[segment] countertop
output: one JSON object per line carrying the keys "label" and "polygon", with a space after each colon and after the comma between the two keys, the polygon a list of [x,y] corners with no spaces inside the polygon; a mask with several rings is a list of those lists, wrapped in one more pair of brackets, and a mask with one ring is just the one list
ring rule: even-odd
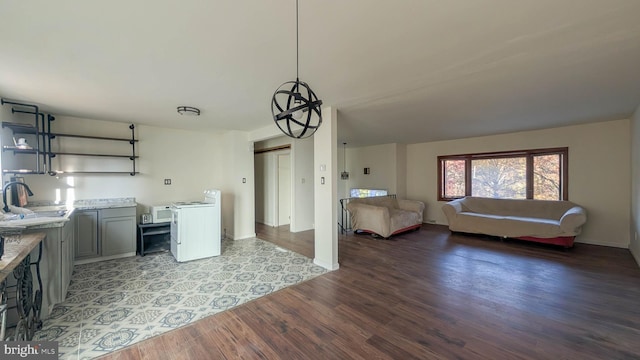
{"label": "countertop", "polygon": [[45,238],[45,233],[37,233],[16,235],[9,235],[5,237],[4,253],[0,261],[0,282],[7,278],[22,260]]}
{"label": "countertop", "polygon": [[78,210],[101,209],[111,208],[132,207],[138,206],[134,198],[109,198],[105,199],[76,200],[71,204],[61,204],[54,201],[33,201],[26,208],[36,211],[58,210],[63,209],[71,210],[73,209]]}
{"label": "countertop", "polygon": [[13,229],[17,230],[24,229],[34,229],[58,227],[63,226],[65,222],[69,221],[74,211],[79,210],[105,209],[114,208],[136,207],[135,198],[112,198],[108,199],[75,200],[73,204],[57,204],[53,201],[35,201],[25,208],[36,212],[66,210],[65,216],[27,218],[14,220],[4,220],[0,221],[0,229]]}

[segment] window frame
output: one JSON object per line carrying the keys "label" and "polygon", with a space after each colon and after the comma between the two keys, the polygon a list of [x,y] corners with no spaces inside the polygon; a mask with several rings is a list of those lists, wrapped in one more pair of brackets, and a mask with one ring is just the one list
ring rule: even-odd
{"label": "window frame", "polygon": [[[535,156],[550,155],[561,155],[560,165],[561,193],[562,200],[568,201],[568,163],[569,147],[558,147],[556,148],[530,149],[523,150],[491,152],[437,156],[437,185],[438,183],[437,193],[438,201],[449,201],[461,198],[465,196],[471,196],[472,190],[472,180],[471,175],[472,160],[526,157],[526,199],[533,199],[534,192],[533,185],[534,181],[533,164]],[[444,181],[443,162],[449,160],[465,160],[465,195],[458,197],[445,197],[443,193],[444,189]]]}

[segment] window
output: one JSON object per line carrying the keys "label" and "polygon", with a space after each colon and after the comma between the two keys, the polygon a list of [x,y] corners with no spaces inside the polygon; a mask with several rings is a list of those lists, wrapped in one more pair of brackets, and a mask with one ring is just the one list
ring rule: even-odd
{"label": "window", "polygon": [[553,148],[551,149],[542,149],[444,156],[438,156],[438,200],[446,201],[467,196],[472,196],[496,198],[549,200],[568,200],[567,186],[568,148]]}
{"label": "window", "polygon": [[387,190],[370,189],[356,188],[355,188],[350,190],[350,196],[352,197],[356,197],[360,198],[367,197],[384,196],[388,195]]}

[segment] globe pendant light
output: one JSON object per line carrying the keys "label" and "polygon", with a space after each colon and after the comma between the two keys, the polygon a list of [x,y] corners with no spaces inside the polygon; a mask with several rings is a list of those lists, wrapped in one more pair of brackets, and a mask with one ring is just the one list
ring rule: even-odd
{"label": "globe pendant light", "polygon": [[343,143],[344,148],[343,153],[344,158],[343,167],[343,171],[341,174],[341,179],[344,180],[348,180],[349,178],[349,172],[346,171],[346,142]]}
{"label": "globe pendant light", "polygon": [[275,92],[272,98],[272,102],[271,107],[274,120],[279,129],[287,136],[300,139],[312,136],[322,123],[321,107],[322,103],[307,83],[300,81],[298,76],[299,68],[298,12],[298,0],[296,0],[296,80],[283,83]]}

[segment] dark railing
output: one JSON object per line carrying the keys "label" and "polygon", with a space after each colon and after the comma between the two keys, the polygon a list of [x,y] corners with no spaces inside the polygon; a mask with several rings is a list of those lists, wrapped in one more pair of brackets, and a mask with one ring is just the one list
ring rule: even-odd
{"label": "dark railing", "polygon": [[[360,197],[352,197],[350,198],[346,198],[340,199],[341,213],[341,221],[338,225],[340,229],[341,234],[347,233],[354,230],[351,227],[351,217],[347,209],[347,205],[351,200],[356,199],[364,199]],[[395,194],[379,196],[377,197],[387,197],[396,198]]]}

